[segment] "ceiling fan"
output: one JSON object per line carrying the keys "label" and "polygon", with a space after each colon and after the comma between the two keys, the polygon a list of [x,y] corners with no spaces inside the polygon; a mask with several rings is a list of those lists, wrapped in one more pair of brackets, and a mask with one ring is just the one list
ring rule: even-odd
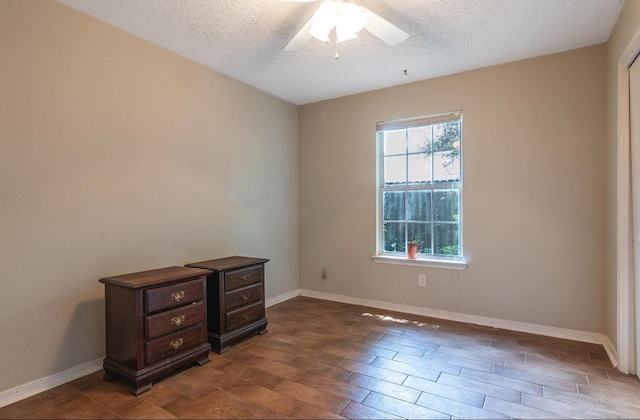
{"label": "ceiling fan", "polygon": [[[303,48],[313,38],[326,42],[330,42],[329,35],[335,27],[337,44],[357,37],[357,32],[364,28],[387,44],[392,46],[398,44],[408,38],[409,34],[367,9],[349,1],[339,0],[322,0],[322,3],[313,16],[291,40],[284,48],[284,51],[295,51]],[[309,2],[317,0],[279,0],[294,2]]]}

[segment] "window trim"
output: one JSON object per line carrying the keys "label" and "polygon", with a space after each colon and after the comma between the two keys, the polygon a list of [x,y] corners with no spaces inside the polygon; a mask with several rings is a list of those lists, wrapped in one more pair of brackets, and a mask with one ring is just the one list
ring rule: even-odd
{"label": "window trim", "polygon": [[432,257],[425,257],[414,259],[410,259],[405,256],[385,254],[379,254],[371,257],[375,263],[410,266],[414,266],[445,269],[464,270],[468,267],[468,263],[463,259],[443,259]]}
{"label": "window trim", "polygon": [[[463,183],[464,179],[463,168],[464,151],[463,130],[463,119],[462,110],[382,122],[376,123],[377,179],[376,198],[377,202],[376,229],[376,255],[372,256],[372,260],[377,263],[461,270],[467,269],[468,264],[464,258],[463,235]],[[419,254],[417,259],[409,259],[407,255],[387,252],[383,249],[382,227],[383,203],[382,196],[384,192],[390,190],[384,188],[384,138],[380,132],[449,122],[460,121],[460,180],[455,182],[446,182],[428,185],[430,190],[445,189],[459,189],[460,218],[459,223],[459,256],[449,258],[445,256],[435,255],[431,256]],[[397,188],[403,191],[415,189],[423,190],[423,186],[406,186]]]}

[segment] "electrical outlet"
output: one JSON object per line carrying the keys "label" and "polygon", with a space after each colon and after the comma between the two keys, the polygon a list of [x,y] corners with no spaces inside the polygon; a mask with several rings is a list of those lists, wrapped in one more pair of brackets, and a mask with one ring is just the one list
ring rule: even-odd
{"label": "electrical outlet", "polygon": [[426,274],[419,274],[418,277],[418,286],[422,287],[426,287]]}

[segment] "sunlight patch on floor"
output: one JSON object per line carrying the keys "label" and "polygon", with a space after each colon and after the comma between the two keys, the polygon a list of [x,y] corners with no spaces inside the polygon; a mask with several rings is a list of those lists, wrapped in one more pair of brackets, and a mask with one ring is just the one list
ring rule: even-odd
{"label": "sunlight patch on floor", "polygon": [[399,318],[395,318],[391,316],[379,314],[363,313],[362,316],[367,317],[374,317],[380,319],[384,321],[389,321],[404,324],[413,324],[419,326],[428,326],[435,329],[440,328],[440,325],[431,324]]}

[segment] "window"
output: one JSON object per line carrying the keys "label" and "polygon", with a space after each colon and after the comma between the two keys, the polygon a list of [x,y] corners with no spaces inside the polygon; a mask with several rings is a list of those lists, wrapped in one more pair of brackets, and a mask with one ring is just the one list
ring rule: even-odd
{"label": "window", "polygon": [[377,130],[379,169],[378,255],[406,258],[409,241],[418,243],[418,260],[443,260],[462,261],[462,116],[460,111],[443,114],[378,123]]}

